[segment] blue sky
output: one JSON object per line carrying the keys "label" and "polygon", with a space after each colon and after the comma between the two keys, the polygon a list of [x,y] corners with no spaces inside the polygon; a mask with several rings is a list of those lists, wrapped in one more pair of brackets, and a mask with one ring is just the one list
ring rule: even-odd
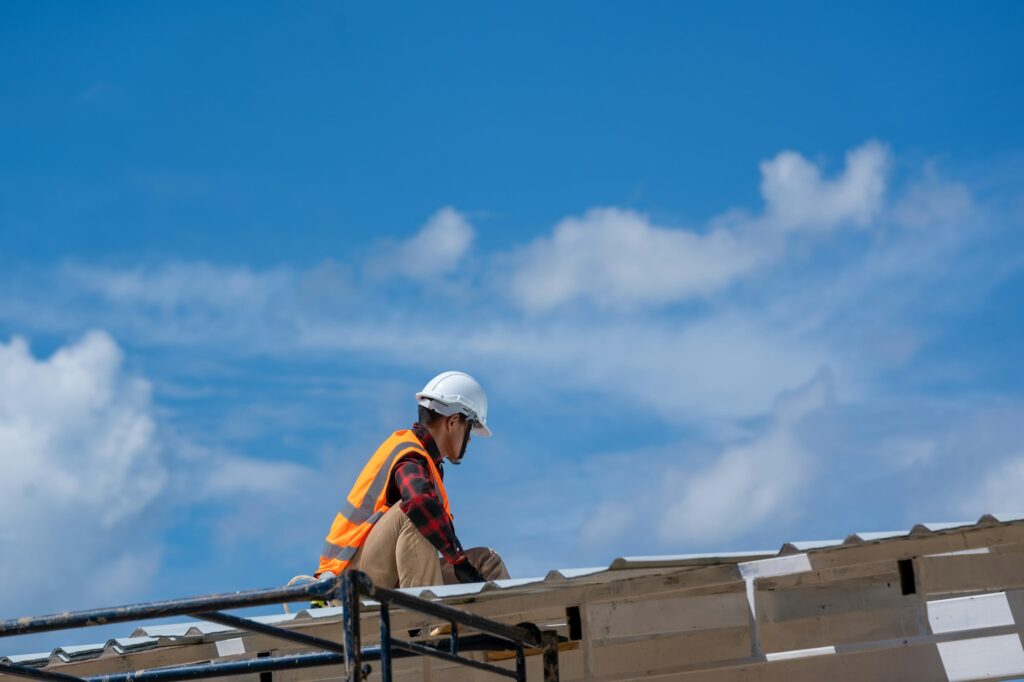
{"label": "blue sky", "polygon": [[[412,393],[439,371],[456,368],[475,374],[489,390],[494,439],[473,443],[467,463],[447,476],[463,543],[497,547],[516,576],[541,575],[550,568],[602,564],[619,555],[775,548],[786,542],[1014,511],[1024,478],[1022,355],[1024,276],[1023,6],[995,3],[860,4],[843,8],[804,3],[448,5],[209,3],[186,5],[4,3],[0,13],[0,426],[10,495],[0,501],[0,604],[8,615],[272,585],[313,569],[323,535],[350,480],[379,441],[413,418]],[[57,573],[74,575],[72,593],[54,594],[46,578]],[[66,641],[55,636],[16,645],[20,648]]]}

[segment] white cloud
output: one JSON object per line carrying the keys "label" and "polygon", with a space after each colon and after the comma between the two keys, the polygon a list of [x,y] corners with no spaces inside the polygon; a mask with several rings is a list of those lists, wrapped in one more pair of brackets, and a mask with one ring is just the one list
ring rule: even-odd
{"label": "white cloud", "polygon": [[[0,566],[0,603],[19,610],[28,605],[24,600],[44,593],[42,584],[61,574],[74,575],[75,601],[109,594],[108,580],[124,578],[123,590],[141,587],[158,567],[159,545],[148,539],[140,516],[163,489],[167,477],[155,439],[149,383],[124,371],[122,353],[114,341],[104,332],[92,332],[43,360],[36,359],[23,339],[16,337],[0,347],[0,440],[3,444],[4,493],[0,497],[0,540],[4,546]],[[61,595],[48,593],[50,608],[58,605]],[[32,602],[35,611],[43,604]]]}
{"label": "white cloud", "polygon": [[[3,492],[0,499],[0,602],[9,613],[92,607],[142,598],[162,567],[166,531],[178,511],[187,514],[196,504],[214,505],[217,511],[207,514],[204,532],[214,531],[218,543],[232,548],[245,543],[250,556],[271,556],[279,548],[286,557],[308,549],[310,533],[295,532],[315,517],[318,523],[329,523],[329,515],[310,513],[323,503],[307,494],[320,485],[316,470],[295,462],[254,458],[184,440],[158,421],[148,380],[127,371],[122,350],[106,332],[93,331],[42,359],[34,356],[27,342],[18,336],[0,346],[0,440],[3,444]],[[75,584],[73,592],[51,590],[54,578]]]}
{"label": "white cloud", "polygon": [[820,169],[797,152],[785,151],[778,154],[774,159],[762,162],[760,167],[762,175],[761,192],[766,204],[765,216],[776,225],[785,229],[827,230],[846,223],[867,226],[882,209],[890,158],[888,148],[875,140],[869,142],[847,153],[845,169],[840,176],[832,180],[823,180]]}
{"label": "white cloud", "polygon": [[464,215],[452,207],[448,206],[440,209],[410,238],[392,247],[387,248],[385,253],[370,262],[369,271],[377,276],[401,276],[419,279],[429,278],[450,273],[459,266],[472,244],[475,233],[473,228]]}
{"label": "white cloud", "polygon": [[551,235],[539,238],[517,254],[506,292],[522,307],[531,311],[544,311],[578,300],[586,300],[598,306],[623,309],[705,297],[727,289],[733,282],[777,260],[786,252],[782,233],[796,231],[822,231],[848,224],[866,226],[882,212],[890,155],[885,145],[872,141],[847,153],[844,173],[832,180],[823,179],[820,169],[795,151],[786,151],[761,164],[764,215],[754,217],[730,210],[698,230],[657,226],[641,213],[615,208],[592,209],[581,217],[569,217],[556,225]]}
{"label": "white cloud", "polygon": [[705,234],[653,225],[648,217],[632,211],[612,208],[590,210],[580,218],[566,218],[556,226],[551,236],[538,239],[521,254],[521,263],[511,277],[511,293],[522,306],[530,310],[546,310],[576,299],[585,298],[600,306],[623,308],[638,303],[662,303],[709,294],[725,287],[737,276],[749,270],[767,256],[768,246],[724,228],[716,228]]}
{"label": "white cloud", "polygon": [[810,384],[778,399],[771,426],[754,440],[727,448],[709,468],[697,473],[675,469],[668,472],[660,499],[668,500],[668,507],[659,513],[658,534],[662,544],[673,544],[712,541],[720,543],[758,526],[771,518],[791,512],[793,503],[811,478],[816,464],[811,454],[801,443],[795,431],[804,418],[825,406],[830,399],[831,381],[827,374],[821,374]]}

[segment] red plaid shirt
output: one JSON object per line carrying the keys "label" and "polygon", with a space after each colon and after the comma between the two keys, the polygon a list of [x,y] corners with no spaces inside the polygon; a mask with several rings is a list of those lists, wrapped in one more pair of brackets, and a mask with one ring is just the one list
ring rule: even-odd
{"label": "red plaid shirt", "polygon": [[[465,559],[464,551],[455,533],[451,520],[445,512],[443,505],[430,478],[427,461],[421,456],[413,455],[402,459],[395,468],[387,492],[387,503],[392,506],[401,498],[401,508],[423,536],[427,538],[439,551],[449,564],[459,563]],[[434,462],[443,480],[443,458],[434,439],[426,428],[417,423],[412,425],[412,430]]]}

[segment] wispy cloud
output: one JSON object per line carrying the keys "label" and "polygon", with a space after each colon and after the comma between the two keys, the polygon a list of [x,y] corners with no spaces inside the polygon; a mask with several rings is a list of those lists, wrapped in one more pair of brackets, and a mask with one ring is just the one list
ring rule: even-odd
{"label": "wispy cloud", "polygon": [[923,168],[923,176],[910,184],[891,209],[891,214],[896,223],[904,227],[917,228],[944,228],[961,222],[976,210],[975,202],[969,189],[964,183],[945,179],[940,176],[934,164],[930,163]]}
{"label": "wispy cloud", "polygon": [[961,500],[959,506],[963,513],[975,516],[979,516],[986,513],[1003,513],[1024,514],[1024,497],[1021,492],[1024,488],[1024,452],[1018,452],[1004,460],[988,467],[982,478]]}
{"label": "wispy cloud", "polygon": [[823,373],[806,386],[780,397],[774,410],[771,423],[765,431],[751,441],[729,446],[709,467],[695,473],[674,468],[668,471],[661,498],[670,501],[658,519],[658,534],[664,544],[706,543],[711,540],[726,541],[769,520],[793,513],[805,487],[820,464],[797,437],[797,429],[803,419],[826,406],[831,396],[831,378]]}
{"label": "wispy cloud", "polygon": [[258,496],[267,499],[292,496],[290,491],[306,489],[313,481],[315,474],[308,466],[289,461],[246,457],[221,447],[214,447],[185,440],[175,437],[173,441],[179,476],[176,482],[180,487],[174,493],[191,503],[221,500],[233,497]]}
{"label": "wispy cloud", "polygon": [[[536,376],[546,376],[554,387],[578,391],[597,391],[629,409],[651,411],[669,422],[695,422],[722,417],[732,418],[762,413],[779,392],[804,381],[823,365],[842,366],[841,359],[831,355],[827,348],[810,340],[762,325],[755,317],[724,314],[696,320],[627,320],[595,322],[584,318],[529,326],[508,323],[481,330],[466,329],[466,339],[460,346],[467,354],[482,363],[507,362],[511,371],[534,381]],[[506,380],[515,385],[515,376]]]}
{"label": "wispy cloud", "polygon": [[[605,458],[591,485],[610,489],[605,499],[595,506],[580,527],[578,540],[583,548],[622,544],[628,535],[645,535],[649,545],[677,553],[695,547],[720,547],[749,532],[770,525],[778,526],[798,517],[809,486],[825,463],[801,437],[801,427],[833,402],[833,377],[824,369],[804,385],[779,396],[769,418],[743,433],[716,443],[714,439],[673,444],[659,448],[618,454]],[[628,472],[619,470],[628,462]]]}
{"label": "wispy cloud", "polygon": [[263,308],[283,291],[295,288],[297,276],[289,269],[283,267],[258,272],[246,267],[218,266],[204,262],[170,262],[151,267],[137,267],[123,270],[77,264],[66,264],[60,273],[73,285],[103,297],[116,305],[139,306],[175,310],[202,308],[223,309],[238,312]]}

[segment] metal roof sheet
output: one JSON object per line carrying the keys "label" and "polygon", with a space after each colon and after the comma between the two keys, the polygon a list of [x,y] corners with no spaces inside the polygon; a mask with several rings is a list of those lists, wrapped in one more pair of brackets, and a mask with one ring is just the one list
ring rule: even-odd
{"label": "metal roof sheet", "polygon": [[615,558],[606,570],[620,570],[640,568],[664,568],[738,563],[777,556],[777,552],[769,550],[717,553],[685,554],[679,555],[661,555],[626,557]]}

